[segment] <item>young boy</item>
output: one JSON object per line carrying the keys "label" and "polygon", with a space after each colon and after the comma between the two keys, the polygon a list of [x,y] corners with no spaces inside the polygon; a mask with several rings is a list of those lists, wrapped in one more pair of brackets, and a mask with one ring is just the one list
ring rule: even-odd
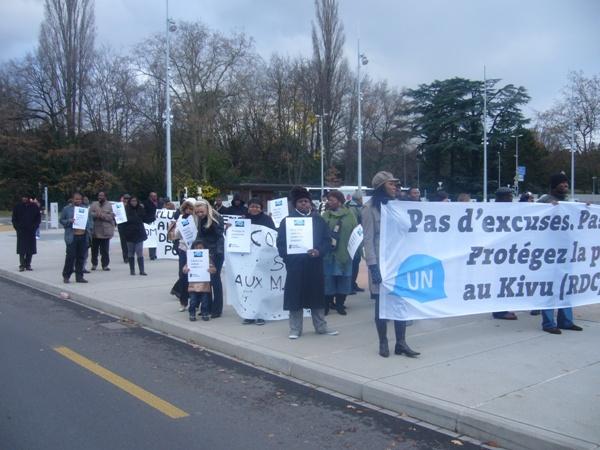
{"label": "young boy", "polygon": [[[203,322],[210,320],[211,302],[211,286],[210,281],[206,282],[189,282],[188,290],[190,298],[189,299],[189,309],[188,307],[190,321],[196,321],[196,311],[199,305]],[[201,240],[196,240],[192,246],[192,250],[202,250],[206,248]],[[212,274],[216,272],[216,268],[213,263],[212,258],[209,257],[209,267],[208,272]],[[187,264],[183,268],[183,273],[188,274],[190,270]]]}

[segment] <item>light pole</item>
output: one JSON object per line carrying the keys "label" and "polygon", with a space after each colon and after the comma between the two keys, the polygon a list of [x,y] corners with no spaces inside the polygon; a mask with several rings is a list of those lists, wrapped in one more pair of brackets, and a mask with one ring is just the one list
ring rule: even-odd
{"label": "light pole", "polygon": [[501,184],[501,155],[500,151],[497,152],[498,160],[498,188],[500,188]]}
{"label": "light pole", "polygon": [[360,39],[358,39],[357,44],[357,86],[358,108],[358,125],[357,129],[358,157],[358,170],[357,181],[359,194],[362,196],[362,130],[361,107],[361,89],[360,85],[361,81],[360,71],[361,65],[365,65],[368,64],[368,60],[365,55],[360,52]]}
{"label": "light pole", "polygon": [[324,113],[321,115],[315,114],[319,121],[320,146],[320,164],[321,186],[321,192],[320,201],[322,201],[324,194],[324,149],[323,126],[323,121],[324,117],[328,116],[328,113]]}
{"label": "light pole", "polygon": [[484,103],[482,123],[483,125],[483,144],[484,148],[483,163],[483,202],[487,202],[488,200],[487,186],[488,182],[487,177],[487,90],[486,69],[484,64]]}
{"label": "light pole", "polygon": [[596,184],[597,178],[598,177],[594,176],[592,178],[593,183],[592,187],[592,191],[593,199],[595,199],[596,191]]}
{"label": "light pole", "polygon": [[176,31],[176,26],[173,21],[169,18],[169,7],[168,0],[166,0],[166,50],[165,99],[166,103],[165,110],[163,117],[166,131],[165,135],[166,169],[166,197],[172,200],[172,185],[171,162],[171,129],[172,119],[170,99],[170,38],[169,33]]}
{"label": "light pole", "polygon": [[573,124],[572,129],[572,134],[571,157],[571,196],[570,200],[575,202],[575,152],[576,140],[575,131],[575,127]]}
{"label": "light pole", "polygon": [[515,195],[518,196],[519,194],[519,172],[518,174],[519,168],[519,146],[518,148],[519,137],[523,137],[521,136],[523,135],[519,134],[517,135],[510,136],[516,139],[515,140],[516,144],[515,163],[515,177],[514,181],[515,191]]}

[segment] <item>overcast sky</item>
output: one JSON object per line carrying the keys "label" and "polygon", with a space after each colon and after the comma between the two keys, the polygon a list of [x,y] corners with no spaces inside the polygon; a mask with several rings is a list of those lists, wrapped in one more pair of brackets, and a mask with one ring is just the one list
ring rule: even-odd
{"label": "overcast sky", "polygon": [[[387,79],[393,86],[414,88],[419,84],[458,76],[473,79],[482,79],[484,64],[489,78],[501,78],[503,84],[511,83],[525,86],[532,98],[527,114],[550,107],[566,83],[569,70],[581,70],[588,76],[600,73],[600,0],[339,0],[339,11],[346,31],[346,54],[352,67],[356,67],[356,43],[360,34],[361,50],[368,55],[369,63],[365,69],[373,79]],[[267,60],[272,53],[309,56],[311,52],[311,22],[314,16],[314,0],[170,0],[170,15],[174,20],[201,21],[222,32],[243,31],[254,38],[257,52]],[[165,0],[96,0],[96,21],[99,43],[105,43],[123,52],[153,33],[164,31]],[[40,24],[43,18],[43,0],[0,0],[0,61],[18,58],[35,48]]]}

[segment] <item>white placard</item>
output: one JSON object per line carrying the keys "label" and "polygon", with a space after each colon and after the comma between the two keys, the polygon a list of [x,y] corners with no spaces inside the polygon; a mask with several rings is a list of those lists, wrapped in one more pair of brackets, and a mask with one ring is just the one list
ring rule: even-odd
{"label": "white placard", "polygon": [[114,202],[110,205],[112,206],[112,210],[115,216],[115,220],[117,224],[117,225],[123,223],[127,222],[127,215],[126,217],[125,207],[122,202]]}
{"label": "white placard", "polygon": [[189,216],[186,218],[180,217],[177,222],[177,227],[184,241],[190,249],[197,235],[197,228],[193,219],[193,216]]}
{"label": "white placard", "polygon": [[50,204],[50,227],[53,228],[58,228],[59,224],[59,220],[58,203],[54,202],[53,202],[51,203]]}
{"label": "white placard", "polygon": [[224,227],[225,229],[231,225],[232,221],[237,219],[241,219],[244,217],[240,215],[231,215],[223,214],[222,217],[223,217]]}
{"label": "white placard", "polygon": [[144,223],[144,226],[147,238],[143,244],[143,248],[156,248],[158,245],[158,239],[157,222],[155,221],[150,224]]}
{"label": "white placard", "polygon": [[358,249],[362,243],[363,239],[363,230],[362,225],[358,224],[353,230],[349,239],[347,248],[351,259],[353,259]]}
{"label": "white placard", "polygon": [[187,250],[187,265],[189,270],[188,274],[188,282],[210,282],[209,262],[210,264],[209,255],[209,250],[205,249]]}
{"label": "white placard", "polygon": [[157,239],[156,253],[158,259],[178,259],[178,253],[172,241],[168,237],[168,233],[169,225],[175,220],[174,218],[175,210],[163,209],[156,209],[156,220],[152,223],[156,225]]}
{"label": "white placard", "polygon": [[308,250],[313,249],[313,223],[311,217],[286,217],[286,244],[287,254],[302,254],[307,253]]}
{"label": "white placard", "polygon": [[230,253],[250,253],[251,243],[251,219],[235,219],[231,221],[226,233],[226,251]]}
{"label": "white placard", "polygon": [[380,287],[380,318],[404,320],[447,317],[490,312],[564,308],[600,302],[600,246],[597,241],[600,225],[600,206],[561,202],[557,205],[524,203],[418,203],[391,201],[381,207],[380,268],[383,281]]}
{"label": "white placard", "polygon": [[284,197],[268,201],[268,211],[271,216],[274,223],[277,228],[279,228],[281,220],[282,220],[289,215],[289,208],[287,198]]}
{"label": "white placard", "polygon": [[89,209],[85,207],[74,206],[74,218],[73,229],[86,230],[87,226],[88,219],[89,213]]}

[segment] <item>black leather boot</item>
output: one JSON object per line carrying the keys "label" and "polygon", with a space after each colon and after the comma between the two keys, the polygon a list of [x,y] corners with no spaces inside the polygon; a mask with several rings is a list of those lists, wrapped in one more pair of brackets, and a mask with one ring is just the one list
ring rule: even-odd
{"label": "black leather boot", "polygon": [[338,294],[335,299],[336,311],[341,315],[346,315],[347,313],[344,304],[346,299],[346,295]]}
{"label": "black leather boot", "polygon": [[405,340],[406,328],[406,321],[394,321],[394,326],[396,337],[396,341],[394,353],[398,355],[404,354],[409,357],[415,357],[421,354],[413,350],[408,346]]}
{"label": "black leather boot", "polygon": [[389,349],[387,337],[387,320],[381,319],[375,319],[375,323],[379,339],[379,355],[383,357],[389,357]]}
{"label": "black leather boot", "polygon": [[135,270],[135,258],[131,257],[129,258],[128,259],[130,270],[130,275],[136,275]]}
{"label": "black leather boot", "polygon": [[147,276],[147,273],[145,273],[144,268],[144,258],[142,257],[138,257],[137,260],[139,268],[139,274],[142,276]]}
{"label": "black leather boot", "polygon": [[335,309],[334,298],[334,296],[330,295],[326,295],[325,298],[325,310],[324,315],[328,315],[330,309]]}

